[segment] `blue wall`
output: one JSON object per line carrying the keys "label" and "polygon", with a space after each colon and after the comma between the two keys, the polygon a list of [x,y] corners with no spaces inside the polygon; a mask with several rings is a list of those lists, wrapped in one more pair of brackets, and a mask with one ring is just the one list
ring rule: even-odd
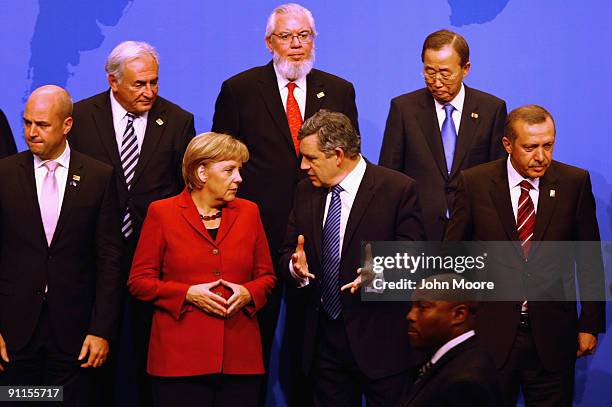
{"label": "blue wall", "polygon": [[[472,69],[465,83],[505,98],[510,109],[526,103],[541,104],[550,110],[557,122],[555,158],[587,169],[591,172],[602,239],[612,239],[612,162],[607,155],[612,126],[606,98],[612,87],[609,17],[612,13],[609,1],[525,0],[490,0],[328,1],[303,1],[315,15],[319,36],[316,41],[317,66],[352,81],[356,89],[365,156],[377,161],[390,98],[422,86],[420,52],[422,41],[429,32],[448,27],[463,34],[470,44]],[[20,149],[26,148],[21,133],[21,113],[29,92],[41,84],[52,83],[66,86],[76,101],[107,88],[103,66],[106,56],[117,43],[129,39],[148,41],[157,47],[161,55],[160,94],[195,113],[197,132],[209,131],[215,99],[223,79],[252,66],[265,64],[270,57],[264,45],[263,34],[267,15],[280,2],[227,0],[222,2],[145,0],[22,0],[18,1],[0,0],[0,40],[3,46],[0,69],[0,106],[9,118]],[[577,362],[576,406],[612,406],[612,339],[602,336],[597,356]],[[612,246],[606,245],[609,282]]]}

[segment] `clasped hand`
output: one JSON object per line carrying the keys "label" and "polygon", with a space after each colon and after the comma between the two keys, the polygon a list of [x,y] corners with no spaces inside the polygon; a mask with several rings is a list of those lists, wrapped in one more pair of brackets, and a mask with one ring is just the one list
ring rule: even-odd
{"label": "clasped hand", "polygon": [[[251,293],[243,286],[220,279],[213,282],[200,284],[191,286],[188,291],[186,297],[187,302],[210,314],[224,318],[230,318],[237,312],[252,301]],[[221,286],[227,287],[232,291],[232,295],[227,300],[221,296],[213,292],[215,288]]]}

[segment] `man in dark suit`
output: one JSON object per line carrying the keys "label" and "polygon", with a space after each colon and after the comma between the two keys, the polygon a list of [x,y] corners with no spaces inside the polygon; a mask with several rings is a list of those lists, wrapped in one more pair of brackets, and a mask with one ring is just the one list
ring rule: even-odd
{"label": "man in dark suit", "polygon": [[429,35],[424,42],[421,55],[424,66],[423,76],[427,87],[394,98],[391,103],[379,160],[380,165],[403,172],[417,181],[422,205],[425,228],[428,240],[438,241],[442,240],[461,170],[505,156],[501,142],[506,114],[505,102],[492,95],[464,86],[463,79],[470,71],[469,47],[462,35],[446,30],[440,30]]}
{"label": "man in dark suit", "polygon": [[[354,88],[351,83],[334,75],[312,68],[314,63],[314,41],[316,34],[315,23],[310,11],[297,4],[286,4],[278,7],[269,15],[265,36],[266,45],[274,57],[267,65],[253,68],[234,76],[223,83],[216,102],[212,131],[232,134],[245,143],[250,151],[250,159],[245,165],[242,172],[243,182],[239,191],[240,196],[256,202],[260,209],[274,264],[278,264],[279,250],[282,244],[296,184],[303,176],[299,169],[299,148],[297,134],[302,122],[323,108],[344,113],[351,119],[354,127],[358,130]],[[264,354],[264,362],[267,366],[279,309],[282,286],[278,285],[268,304],[259,314]],[[292,292],[287,295],[288,316],[287,321],[289,346],[300,343],[302,336],[301,326],[294,325],[294,321],[300,321],[302,307],[299,293]],[[297,393],[291,404],[303,403],[307,396]],[[300,371],[295,368],[290,368],[289,376]],[[299,383],[302,378],[292,378],[293,382]],[[299,364],[299,359],[295,358],[292,364]],[[291,355],[300,355],[291,351]]]}
{"label": "man in dark suit", "polygon": [[[74,149],[89,155],[113,166],[119,197],[119,210],[122,216],[121,225],[126,247],[122,262],[122,270],[126,281],[130,269],[134,252],[148,207],[151,202],[178,194],[184,187],[181,172],[182,158],[187,145],[195,134],[193,115],[167,100],[158,96],[158,54],[152,46],[142,42],[126,41],[115,47],[108,57],[105,67],[111,89],[74,104],[74,125],[68,139]],[[122,332],[119,363],[134,364],[139,376],[140,397],[143,405],[150,405],[150,383],[145,371],[151,320],[151,307],[130,297],[126,292],[127,300],[126,327]],[[131,387],[127,387],[118,400],[133,405]],[[118,375],[120,384],[126,383],[122,376]]]}
{"label": "man in dark suit", "polygon": [[0,109],[0,159],[16,153],[17,151],[16,146],[10,126],[8,121],[3,111]]}
{"label": "man in dark suit", "polygon": [[[411,390],[399,405],[406,407],[450,406],[463,407],[498,407],[503,405],[500,387],[493,362],[481,348],[474,331],[474,320],[477,308],[476,291],[463,289],[429,289],[419,288],[413,292],[411,309],[406,318],[410,325],[408,331],[411,347],[426,349],[429,359],[419,370],[416,382]],[[429,283],[439,282],[451,284],[462,279],[458,274],[441,274],[425,279]]]}
{"label": "man in dark suit", "polygon": [[[503,143],[509,157],[466,170],[461,175],[446,239],[453,241],[475,240],[480,241],[519,241],[505,250],[504,257],[495,273],[505,285],[523,284],[525,288],[517,292],[515,301],[482,303],[478,313],[476,330],[493,357],[500,372],[505,398],[514,405],[522,388],[527,406],[570,406],[572,402],[575,358],[593,353],[597,343],[597,334],[605,331],[605,307],[599,300],[604,299],[604,282],[599,233],[590,178],[587,171],[551,160],[555,138],[555,126],[551,116],[543,107],[528,105],[514,110],[508,117]],[[564,285],[577,277],[581,300],[581,317],[577,316],[575,300],[564,300]],[[557,242],[572,242],[570,249]],[[548,244],[541,241],[552,241],[558,244]]]}
{"label": "man in dark suit", "polygon": [[364,394],[370,406],[389,406],[397,402],[405,385],[410,379],[409,369],[414,364],[406,335],[405,317],[408,304],[399,302],[363,302],[356,293],[361,284],[360,258],[362,241],[422,240],[424,235],[415,181],[404,175],[369,163],[360,155],[360,138],[346,115],[323,110],[310,117],[300,130],[301,167],[309,177],[298,184],[285,238],[280,265],[286,279],[300,288],[306,298],[304,324],[303,368],[312,380],[315,406],[361,406],[361,398]]}
{"label": "man in dark suit", "polygon": [[24,120],[25,137],[29,150],[0,161],[0,166],[4,179],[0,186],[0,353],[2,360],[0,379],[1,385],[45,385],[64,386],[64,404],[69,405],[94,405],[90,367],[97,368],[105,362],[111,342],[118,328],[122,279],[120,273],[121,243],[116,189],[112,167],[72,150],[65,140],[72,124],[72,103],[67,92],[61,88],[49,85],[39,88],[32,93],[25,107]]}

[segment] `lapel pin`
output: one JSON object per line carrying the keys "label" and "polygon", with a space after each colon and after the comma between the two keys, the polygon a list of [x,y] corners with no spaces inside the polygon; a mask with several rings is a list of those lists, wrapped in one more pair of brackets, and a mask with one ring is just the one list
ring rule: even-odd
{"label": "lapel pin", "polygon": [[478,119],[479,116],[478,113],[472,112],[471,114],[471,118]]}
{"label": "lapel pin", "polygon": [[76,187],[78,183],[80,180],[80,176],[75,174],[72,177],[71,181],[70,179],[70,185],[74,187]]}
{"label": "lapel pin", "polygon": [[326,95],[325,94],[324,92],[318,92],[320,93],[316,93],[318,94],[316,95],[318,99],[322,98]]}
{"label": "lapel pin", "polygon": [[554,198],[556,195],[556,191],[553,189],[552,188],[549,192],[549,196],[552,198]]}
{"label": "lapel pin", "polygon": [[156,121],[156,123],[160,126],[161,126],[165,123],[164,122],[161,118],[157,118]]}

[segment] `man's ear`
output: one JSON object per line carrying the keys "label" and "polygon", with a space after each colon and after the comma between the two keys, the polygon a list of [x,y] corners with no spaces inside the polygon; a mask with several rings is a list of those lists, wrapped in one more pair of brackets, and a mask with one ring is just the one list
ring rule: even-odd
{"label": "man's ear", "polygon": [[512,150],[512,143],[508,137],[504,136],[502,139],[502,143],[504,147],[504,148],[508,154],[511,154]]}
{"label": "man's ear", "polygon": [[469,316],[469,308],[467,304],[460,303],[453,307],[452,312],[452,324],[455,325],[460,325],[464,323],[465,323]]}
{"label": "man's ear", "polygon": [[338,147],[337,146],[334,150],[334,151],[336,158],[336,162],[337,166],[340,166],[344,160],[345,156],[345,153],[342,148]]}

